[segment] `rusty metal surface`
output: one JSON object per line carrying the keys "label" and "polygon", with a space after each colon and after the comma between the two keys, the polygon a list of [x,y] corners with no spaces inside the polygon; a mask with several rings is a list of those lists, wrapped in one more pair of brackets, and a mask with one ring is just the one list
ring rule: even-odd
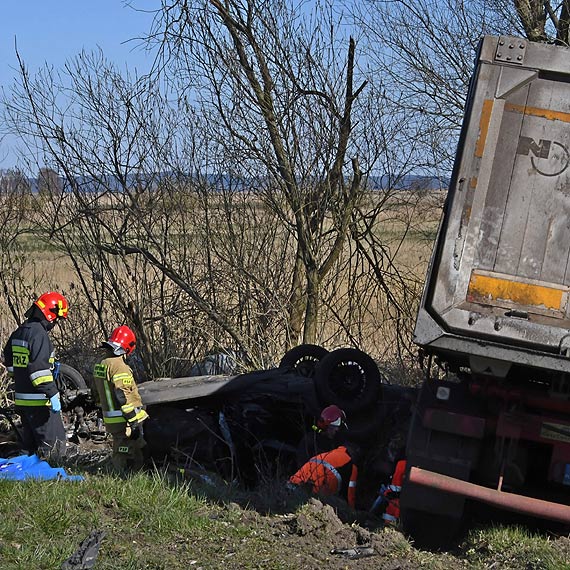
{"label": "rusty metal surface", "polygon": [[456,495],[460,495],[504,509],[545,519],[570,523],[570,506],[492,489],[420,468],[412,467],[409,476],[409,482],[419,485],[425,486]]}

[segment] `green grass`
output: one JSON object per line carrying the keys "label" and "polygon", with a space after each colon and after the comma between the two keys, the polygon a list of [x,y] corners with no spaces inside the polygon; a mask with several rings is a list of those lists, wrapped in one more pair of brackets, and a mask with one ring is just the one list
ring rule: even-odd
{"label": "green grass", "polygon": [[570,568],[570,559],[568,551],[559,549],[553,540],[547,535],[532,532],[526,528],[518,526],[492,526],[483,530],[472,530],[467,539],[466,559],[475,567],[487,568],[488,559],[494,560],[496,568],[511,570],[521,569],[530,570],[558,570]]}
{"label": "green grass", "polygon": [[358,568],[365,569],[391,567],[453,570],[461,568],[547,570],[570,568],[570,539],[531,532],[523,527],[497,526],[471,531],[457,550],[437,553],[418,550],[396,529],[376,529],[369,533],[370,542],[376,552],[376,556],[356,561],[344,560],[331,556],[331,547],[355,547],[358,535],[366,532],[355,523],[342,525],[331,509],[313,502],[304,502],[289,506],[280,514],[252,509],[245,493],[225,486],[207,488],[174,479],[163,472],[154,471],[135,475],[124,479],[102,473],[87,473],[83,482],[0,481],[0,569],[5,570],[60,570],[62,562],[74,553],[83,539],[95,530],[105,531],[95,568],[105,570],[248,569]]}
{"label": "green grass", "polygon": [[97,570],[114,568],[138,570],[149,568],[157,569],[186,568],[205,561],[207,568],[217,567],[209,557],[217,558],[219,547],[214,538],[224,535],[224,545],[231,545],[251,536],[251,530],[243,525],[231,524],[216,514],[222,509],[214,505],[206,505],[205,499],[190,493],[187,485],[170,483],[163,474],[137,474],[126,479],[110,476],[87,475],[84,482],[0,482],[0,503],[3,507],[0,522],[0,568],[6,570],[55,569],[76,550],[82,540],[95,529],[104,530],[106,534],[97,561]]}

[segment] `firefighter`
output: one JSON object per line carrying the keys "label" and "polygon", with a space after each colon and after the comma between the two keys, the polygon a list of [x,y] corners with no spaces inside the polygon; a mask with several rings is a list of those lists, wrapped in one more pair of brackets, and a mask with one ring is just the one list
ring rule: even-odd
{"label": "firefighter", "polygon": [[325,407],[320,413],[319,419],[303,437],[297,447],[296,458],[297,468],[306,463],[310,458],[316,455],[333,449],[346,442],[348,427],[346,421],[346,415],[344,411],[335,404]]}
{"label": "firefighter", "polygon": [[338,495],[346,499],[350,507],[355,508],[358,468],[346,446],[342,445],[330,451],[316,455],[310,459],[293,475],[289,478],[288,487],[295,486],[310,485],[310,490],[315,494],[326,496],[331,495]]}
{"label": "firefighter", "polygon": [[106,352],[105,358],[94,367],[94,379],[101,407],[106,431],[112,438],[112,466],[121,473],[142,468],[144,463],[143,449],[145,445],[143,430],[143,423],[149,416],[142,406],[142,402],[132,371],[125,358],[131,354],[136,348],[136,336],[130,328],[124,325],[114,329],[108,340],[101,343]]}
{"label": "firefighter", "polygon": [[54,348],[48,334],[61,320],[68,318],[68,302],[59,292],[48,292],[41,295],[32,305],[25,314],[26,319],[11,335],[4,349],[4,360],[9,376],[13,377],[16,409],[22,420],[22,437],[24,450],[30,454],[36,453],[44,460],[63,458],[66,452],[66,435],[61,415],[60,395],[52,373],[55,360]]}
{"label": "firefighter", "polygon": [[398,524],[400,516],[400,496],[406,469],[406,460],[403,459],[397,462],[396,466],[390,485],[382,485],[380,489],[380,493],[373,505],[371,509],[373,513],[381,511],[384,524]]}

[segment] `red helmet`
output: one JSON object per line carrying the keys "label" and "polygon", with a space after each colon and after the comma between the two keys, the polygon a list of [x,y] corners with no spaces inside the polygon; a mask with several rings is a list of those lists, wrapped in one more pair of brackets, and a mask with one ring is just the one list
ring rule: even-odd
{"label": "red helmet", "polygon": [[57,318],[68,318],[68,303],[64,296],[56,292],[48,292],[41,295],[34,303],[41,311],[49,323],[53,323]]}
{"label": "red helmet", "polygon": [[123,325],[114,329],[108,340],[101,343],[106,347],[111,348],[115,355],[128,355],[134,351],[136,346],[136,338],[134,332],[127,326]]}
{"label": "red helmet", "polygon": [[318,428],[322,430],[326,430],[330,426],[339,427],[346,423],[346,416],[345,412],[336,405],[330,405],[322,410],[320,417],[317,423]]}

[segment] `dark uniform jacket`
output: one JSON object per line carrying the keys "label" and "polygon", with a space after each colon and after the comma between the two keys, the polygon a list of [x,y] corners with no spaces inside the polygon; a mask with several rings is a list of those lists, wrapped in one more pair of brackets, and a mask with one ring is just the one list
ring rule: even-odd
{"label": "dark uniform jacket", "polygon": [[9,374],[14,378],[15,396],[15,405],[20,408],[25,408],[50,405],[49,399],[58,392],[52,372],[55,357],[53,345],[47,333],[44,322],[34,319],[23,322],[11,335],[4,349],[4,359]]}

